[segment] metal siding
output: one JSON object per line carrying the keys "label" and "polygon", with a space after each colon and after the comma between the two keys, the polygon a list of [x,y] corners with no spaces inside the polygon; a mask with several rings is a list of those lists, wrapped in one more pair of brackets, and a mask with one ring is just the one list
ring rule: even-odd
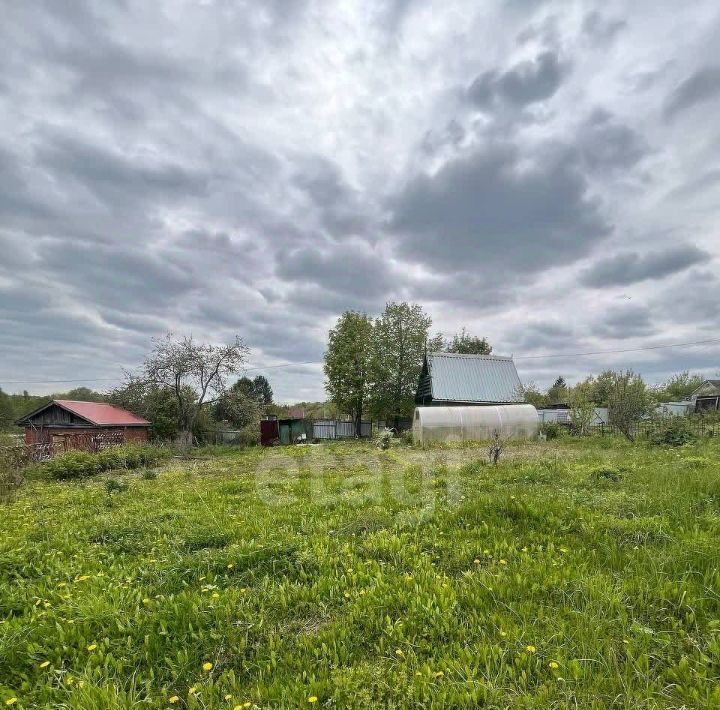
{"label": "metal siding", "polygon": [[501,358],[493,356],[483,356],[433,353],[428,355],[428,362],[432,383],[432,397],[434,401],[505,403],[524,402],[521,392],[521,383],[513,362],[511,358]]}

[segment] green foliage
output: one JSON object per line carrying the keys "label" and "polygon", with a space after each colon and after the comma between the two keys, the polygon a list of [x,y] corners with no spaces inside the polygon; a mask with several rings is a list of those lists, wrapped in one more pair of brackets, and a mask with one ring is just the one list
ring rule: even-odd
{"label": "green foliage", "polygon": [[556,422],[547,421],[549,422],[544,422],[540,425],[539,432],[544,435],[548,441],[556,439],[561,435],[562,429],[560,425]]}
{"label": "green foliage", "polygon": [[[294,476],[283,467],[286,451],[254,449],[173,462],[162,473],[162,481],[132,480],[132,495],[112,492],[115,504],[107,507],[105,486],[31,479],[3,509],[0,550],[0,705],[15,697],[19,708],[232,708],[250,703],[250,708],[551,708],[720,708],[717,679],[720,630],[718,519],[720,442],[703,440],[682,449],[631,445],[619,438],[567,438],[542,446],[510,443],[497,468],[487,464],[484,447],[449,448],[435,454],[397,446],[381,453],[370,443],[298,448]],[[282,504],[269,500],[272,489],[282,496]]]}
{"label": "green foliage", "polygon": [[390,302],[376,321],[373,329],[372,350],[370,362],[370,395],[372,412],[376,416],[388,419],[411,416],[414,409],[414,399],[423,363],[425,348],[432,320],[418,304]]}
{"label": "green foliage", "polygon": [[169,450],[161,447],[142,445],[128,444],[108,448],[96,453],[81,451],[71,451],[58,455],[41,465],[42,472],[52,479],[62,480],[69,479],[86,478],[107,470],[124,469],[132,469],[155,465],[169,456]]}
{"label": "green foliage", "polygon": [[374,334],[372,318],[365,314],[347,310],[338,320],[334,328],[329,331],[328,344],[324,362],[325,388],[332,402],[342,413],[350,415],[357,423],[356,429],[359,434],[360,421],[368,403],[370,380],[370,360]]}
{"label": "green foliage", "polygon": [[452,339],[447,345],[445,349],[448,353],[489,355],[492,351],[492,347],[486,338],[470,335],[464,327],[460,333],[455,334]]}
{"label": "green foliage", "polygon": [[656,402],[680,401],[688,398],[705,380],[704,376],[697,374],[690,374],[688,370],[674,375],[668,380],[660,385],[652,389],[652,394]]}
{"label": "green foliage", "polygon": [[653,444],[677,447],[692,443],[698,438],[692,427],[690,421],[687,417],[677,416],[663,418],[659,425],[650,435],[650,439]]}
{"label": "green foliage", "polygon": [[645,384],[640,375],[630,370],[623,372],[612,372],[611,381],[608,397],[609,416],[610,422],[631,442],[634,438],[633,429],[636,423],[645,415],[649,413],[651,406],[651,400]]}

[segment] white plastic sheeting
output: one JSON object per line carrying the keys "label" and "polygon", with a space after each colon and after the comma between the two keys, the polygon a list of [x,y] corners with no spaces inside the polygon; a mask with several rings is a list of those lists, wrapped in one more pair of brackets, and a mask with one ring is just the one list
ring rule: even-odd
{"label": "white plastic sheeting", "polygon": [[515,404],[513,405],[479,406],[459,406],[449,407],[435,406],[419,407],[415,409],[413,424],[413,438],[416,443],[478,441],[491,439],[496,431],[502,439],[510,438],[519,439],[536,437],[539,429],[539,418],[536,408],[529,404]]}

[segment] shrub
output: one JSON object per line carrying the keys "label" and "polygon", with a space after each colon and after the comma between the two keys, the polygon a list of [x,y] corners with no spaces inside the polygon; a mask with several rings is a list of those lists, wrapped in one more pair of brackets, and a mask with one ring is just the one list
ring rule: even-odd
{"label": "shrub", "polygon": [[169,451],[164,448],[146,445],[129,444],[110,448],[94,453],[79,451],[70,451],[55,457],[43,465],[43,471],[53,479],[61,480],[83,478],[91,476],[104,471],[123,468],[130,469],[139,468],[154,465],[169,455]]}
{"label": "shrub", "polygon": [[691,427],[689,420],[686,417],[674,416],[663,420],[660,425],[650,436],[650,441],[654,444],[659,445],[680,446],[697,441],[697,436]]}
{"label": "shrub", "polygon": [[394,435],[391,429],[386,428],[379,432],[376,438],[376,444],[380,449],[385,450],[389,449]]}
{"label": "shrub", "polygon": [[559,437],[561,432],[561,426],[556,422],[543,422],[541,425],[539,430],[541,434],[545,435],[547,440],[551,440],[555,439]]}

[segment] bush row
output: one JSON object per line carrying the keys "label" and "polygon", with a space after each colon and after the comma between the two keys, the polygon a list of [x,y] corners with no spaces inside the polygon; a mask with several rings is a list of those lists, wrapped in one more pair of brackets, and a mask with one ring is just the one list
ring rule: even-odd
{"label": "bush row", "polygon": [[115,469],[135,469],[154,465],[170,455],[170,450],[165,448],[147,445],[135,445],[129,444],[108,448],[96,453],[91,453],[83,451],[70,451],[55,457],[43,464],[43,471],[53,479],[71,479],[88,477],[104,471]]}

